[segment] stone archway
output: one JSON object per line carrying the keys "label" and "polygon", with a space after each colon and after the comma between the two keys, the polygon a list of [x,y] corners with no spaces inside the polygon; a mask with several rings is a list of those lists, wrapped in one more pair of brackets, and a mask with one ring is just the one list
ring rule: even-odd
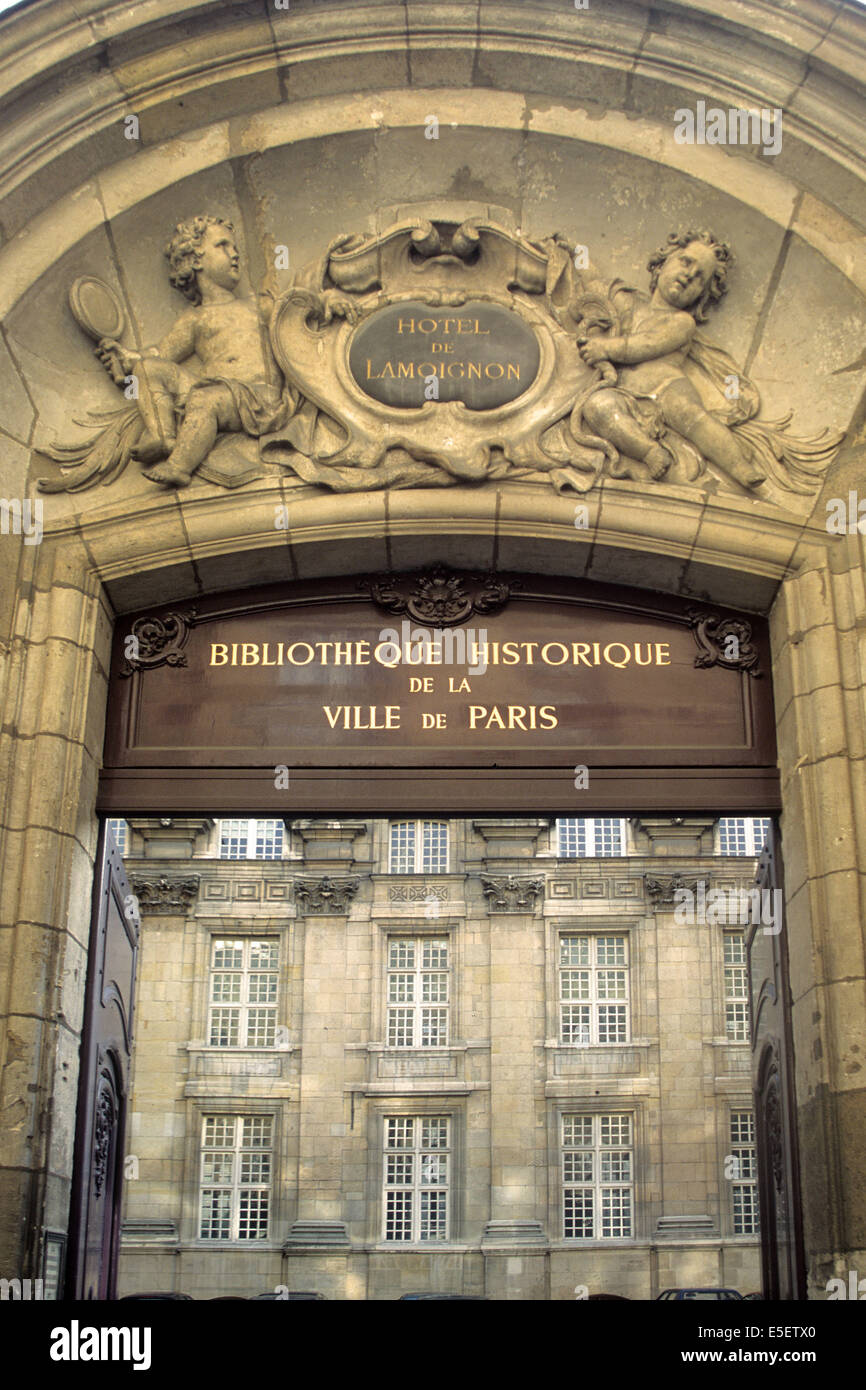
{"label": "stone archway", "polygon": [[[69,1170],[74,1089],[108,651],[117,614],[245,583],[411,568],[430,562],[565,574],[695,596],[770,615],[773,638],[807,1251],[812,1292],[862,1257],[862,1203],[853,1176],[865,1118],[852,1039],[863,1017],[863,934],[834,924],[860,920],[862,705],[863,540],[857,531],[828,537],[825,502],[856,487],[862,467],[862,374],[850,346],[864,291],[861,172],[845,120],[858,99],[847,70],[862,52],[862,16],[852,8],[834,34],[803,11],[731,33],[713,21],[679,86],[668,55],[692,33],[692,6],[674,6],[669,24],[635,23],[634,10],[609,11],[604,57],[550,6],[480,6],[481,26],[468,25],[464,6],[438,7],[438,29],[400,6],[348,7],[300,10],[294,31],[246,6],[231,20],[195,3],[185,7],[202,60],[194,73],[177,61],[181,29],[129,31],[105,3],[95,29],[75,19],[48,41],[48,0],[6,23],[20,73],[0,259],[11,428],[3,439],[4,493],[26,499],[46,469],[40,450],[68,424],[71,400],[106,409],[117,403],[62,304],[71,279],[87,273],[116,278],[141,343],[165,330],[174,312],[168,289],[154,291],[154,258],[175,217],[218,206],[237,220],[254,281],[273,275],[276,246],[304,263],[341,230],[365,231],[381,209],[418,202],[467,213],[505,200],[532,237],[548,235],[570,207],[572,235],[601,248],[606,270],[635,275],[667,221],[727,223],[742,252],[743,310],[727,319],[726,347],[741,354],[779,412],[802,402],[800,433],[848,429],[823,493],[791,512],[744,495],[616,478],[585,494],[588,526],[575,530],[575,498],[523,482],[338,494],[262,476],[232,493],[206,482],[169,494],[129,470],[114,488],[52,498],[40,546],[6,534],[19,566],[5,609],[4,727],[15,758],[4,795],[3,898],[11,988],[4,1058],[4,1102],[13,1118],[8,1156],[7,1265],[38,1275],[42,1233],[64,1229]],[[734,103],[718,74],[737,55],[737,105],[783,106],[790,141],[775,166],[756,152],[677,144],[671,113],[702,93]],[[76,77],[73,114],[56,106],[50,139],[40,85],[62,61]],[[425,141],[422,186],[406,174],[414,141]],[[364,53],[364,79],[334,67],[334,60]],[[131,154],[124,127],[128,114],[139,116],[142,145]],[[466,85],[439,86],[445,57]],[[425,139],[426,117],[439,111],[439,141]],[[291,507],[291,528],[275,531],[276,507]],[[660,186],[669,209],[661,230],[655,210]],[[768,52],[779,78],[766,82]]]}

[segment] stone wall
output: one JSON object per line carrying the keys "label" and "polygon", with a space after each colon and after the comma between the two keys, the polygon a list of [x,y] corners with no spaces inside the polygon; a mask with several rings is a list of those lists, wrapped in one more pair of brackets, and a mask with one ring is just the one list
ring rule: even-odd
{"label": "stone wall", "polygon": [[[110,626],[118,612],[239,584],[443,562],[588,577],[681,593],[773,615],[799,1097],[803,1117],[804,1197],[812,1288],[864,1259],[864,1193],[855,1176],[864,1125],[857,1044],[864,1022],[861,880],[862,633],[863,537],[826,534],[826,502],[862,485],[864,240],[862,75],[866,16],[853,2],[758,3],[726,12],[698,3],[612,3],[581,13],[559,3],[327,5],[299,0],[286,15],[262,5],[163,0],[145,8],[95,0],[71,8],[37,0],[0,21],[0,63],[3,67],[0,280],[0,479],[4,498],[31,499],[51,466],[42,452],[88,410],[115,410],[119,399],[65,305],[70,281],[88,272],[107,280],[124,302],[131,342],[152,343],[173,321],[179,302],[165,281],[160,249],[177,218],[212,208],[236,222],[250,282],[282,287],[272,249],[286,244],[292,268],[319,254],[336,233],[370,228],[399,206],[499,208],[533,238],[561,229],[588,247],[604,272],[644,284],[646,255],[679,222],[713,225],[739,252],[734,288],[712,323],[713,336],[751,373],[773,416],[791,409],[800,435],[828,426],[848,433],[822,494],[788,511],[750,497],[620,480],[586,495],[588,527],[574,530],[575,500],[522,483],[336,496],[271,475],[230,495],[207,482],[169,495],[130,468],[108,489],[46,497],[41,545],[17,533],[0,535],[1,959],[3,982],[0,1268],[23,1277],[39,1275],[43,1230],[63,1230],[71,1163],[77,1057]],[[672,113],[698,101],[784,109],[785,144],[775,160],[754,149],[676,144]],[[291,505],[290,530],[274,532],[274,505]],[[429,114],[440,118],[439,140],[424,137]],[[128,115],[138,114],[140,140],[126,139]]]}

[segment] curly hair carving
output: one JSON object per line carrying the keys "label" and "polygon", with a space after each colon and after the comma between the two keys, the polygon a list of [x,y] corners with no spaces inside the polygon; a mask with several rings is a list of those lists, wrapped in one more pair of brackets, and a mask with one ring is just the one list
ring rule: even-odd
{"label": "curly hair carving", "polygon": [[708,316],[708,309],[719,302],[728,289],[727,280],[728,272],[735,260],[729,244],[718,239],[712,232],[705,230],[689,230],[681,233],[670,233],[666,243],[652,254],[647,264],[650,275],[650,290],[655,291],[661,269],[672,254],[694,242],[699,242],[714,249],[716,259],[716,266],[710,279],[702,294],[688,309],[698,323],[705,322]]}
{"label": "curly hair carving", "polygon": [[165,247],[164,253],[169,262],[169,282],[194,304],[202,303],[197,281],[197,273],[200,268],[198,256],[205,234],[209,226],[222,226],[234,235],[234,225],[225,219],[205,214],[194,217],[188,221],[178,223],[171,238]]}

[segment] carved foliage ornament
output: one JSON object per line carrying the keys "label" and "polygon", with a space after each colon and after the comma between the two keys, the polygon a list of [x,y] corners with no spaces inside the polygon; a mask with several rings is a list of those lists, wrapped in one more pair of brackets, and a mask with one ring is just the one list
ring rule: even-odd
{"label": "carved foliage ornament", "polygon": [[353,876],[334,878],[326,875],[321,877],[297,878],[294,882],[294,896],[300,910],[306,914],[328,914],[341,915],[347,912],[360,884],[360,880]]}
{"label": "carved foliage ornament", "polygon": [[511,912],[532,910],[537,899],[543,896],[545,881],[543,877],[527,877],[510,874],[499,877],[481,874],[482,890],[488,901],[489,910]]}
{"label": "carved foliage ornament", "polygon": [[430,627],[456,626],[474,614],[491,615],[504,607],[516,585],[492,576],[466,575],[437,567],[430,571],[404,575],[382,576],[361,582],[359,586],[367,590],[373,602],[387,612],[397,615],[407,614],[411,618]]}
{"label": "carved foliage ornament", "polygon": [[140,617],[132,624],[130,632],[124,640],[124,655],[120,670],[121,677],[129,677],[135,670],[151,669],[164,665],[179,667],[187,665],[187,658],[183,650],[187,642],[190,630],[195,620],[195,609],[184,611],[172,611],[162,618]]}
{"label": "carved foliage ornament", "polygon": [[[238,297],[239,253],[230,223],[204,214],[178,225],[166,248],[171,284],[191,301],[179,330],[142,352],[124,346],[125,316],[112,286],[85,276],[70,288],[70,307],[112,380],[132,402],[109,416],[91,416],[91,438],[47,451],[63,465],[61,476],[41,480],[43,491],[78,491],[115,480],[132,460],[155,485],[184,488],[197,476],[230,488],[280,470],[300,482],[344,492],[516,481],[587,492],[607,477],[756,495],[791,510],[806,511],[842,433],[806,439],[789,434],[790,417],[762,421],[760,393],[734,360],[697,329],[726,292],[733,258],[729,245],[706,230],[675,231],[648,259],[648,292],[583,263],[573,244],[557,234],[536,242],[483,217],[458,222],[410,218],[374,235],[341,235],[278,296]],[[210,447],[212,426],[227,418],[237,422]]]}
{"label": "carved foliage ornament", "polygon": [[720,617],[704,610],[692,609],[688,613],[689,624],[700,652],[694,663],[697,668],[708,668],[716,665],[731,670],[747,671],[752,677],[761,678],[764,673],[758,668],[759,654],[752,641],[751,625],[745,620]]}
{"label": "carved foliage ornament", "polygon": [[697,891],[699,880],[695,878],[685,878],[679,871],[669,876],[656,876],[644,875],[644,882],[647,895],[652,905],[656,909],[675,906],[675,894],[679,891],[686,891],[694,895]]}
{"label": "carved foliage ornament", "polygon": [[181,878],[132,876],[130,881],[133,892],[138,900],[139,909],[142,915],[186,915],[198,893],[200,878],[197,874]]}
{"label": "carved foliage ornament", "polygon": [[94,1130],[92,1167],[94,1192],[96,1197],[100,1197],[106,1182],[113,1135],[116,1119],[116,1110],[114,1096],[104,1081],[97,1100]]}

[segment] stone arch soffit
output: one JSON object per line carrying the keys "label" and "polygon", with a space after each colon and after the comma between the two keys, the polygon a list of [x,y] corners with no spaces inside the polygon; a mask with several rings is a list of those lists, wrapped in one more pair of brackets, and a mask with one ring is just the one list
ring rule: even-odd
{"label": "stone arch soffit", "polygon": [[785,232],[796,234],[866,296],[866,247],[862,233],[828,201],[823,202],[765,164],[733,158],[725,147],[675,144],[667,124],[611,110],[601,122],[584,111],[551,104],[532,110],[523,95],[495,90],[433,88],[426,91],[396,89],[364,95],[364,109],[359,110],[358,94],[274,106],[235,120],[211,123],[104,167],[97,175],[53,203],[0,250],[0,317],[6,314],[39,278],[89,234],[176,183],[233,160],[307,141],[381,129],[423,128],[431,103],[459,105],[463,125],[484,131],[554,136],[626,154],[693,179],[698,187],[723,193]]}

